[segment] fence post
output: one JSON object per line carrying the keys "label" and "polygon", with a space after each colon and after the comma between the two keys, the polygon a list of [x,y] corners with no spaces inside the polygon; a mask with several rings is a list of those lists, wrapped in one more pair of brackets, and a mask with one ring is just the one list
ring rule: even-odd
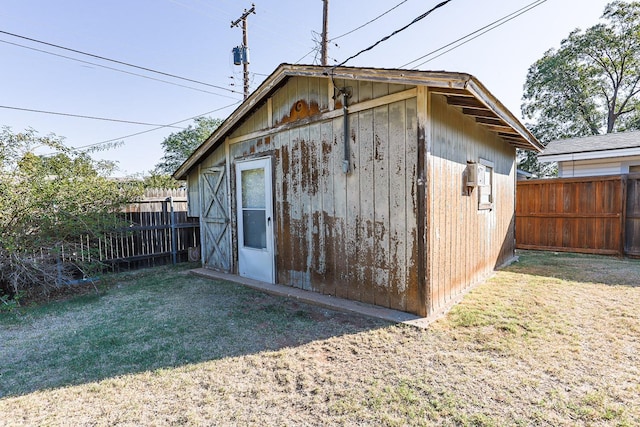
{"label": "fence post", "polygon": [[621,212],[620,219],[621,235],[620,242],[619,257],[624,257],[626,253],[626,221],[628,193],[628,174],[621,175]]}
{"label": "fence post", "polygon": [[56,267],[57,273],[56,286],[60,287],[63,283],[63,271],[62,254],[59,245],[56,245]]}
{"label": "fence post", "polygon": [[168,199],[170,206],[170,220],[171,242],[171,247],[172,261],[173,265],[177,265],[177,231],[176,226],[174,205],[174,201],[172,195]]}

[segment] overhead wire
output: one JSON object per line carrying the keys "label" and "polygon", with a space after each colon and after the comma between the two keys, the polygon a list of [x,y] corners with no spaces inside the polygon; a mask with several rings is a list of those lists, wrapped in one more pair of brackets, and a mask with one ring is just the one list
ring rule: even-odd
{"label": "overhead wire", "polygon": [[[231,96],[221,94],[207,90],[181,84],[145,75],[108,66],[89,61],[87,61],[60,54],[55,53],[25,45],[4,40],[0,40],[0,43],[3,43],[54,56],[69,60],[102,68],[151,80],[160,82],[179,87],[181,87],[196,91],[210,94],[230,99],[238,99]],[[239,94],[241,92],[235,92]]]}
{"label": "overhead wire", "polygon": [[372,19],[353,29],[335,37],[332,38],[328,41],[334,41],[341,38],[353,33],[367,26],[381,18],[394,10],[409,0],[404,0],[399,3],[390,9],[386,11]]}
{"label": "overhead wire", "polygon": [[199,84],[210,87],[234,93],[241,93],[231,89],[189,78],[165,72],[142,66],[137,65],[122,61],[109,58],[102,56],[55,44],[44,41],[21,35],[1,30],[0,29],[0,34],[3,34],[41,44],[59,49],[64,50],[109,62],[111,62],[157,74],[181,80]]}
{"label": "overhead wire", "polygon": [[370,50],[399,33],[405,30],[428,16],[436,10],[446,5],[453,0],[446,0],[439,3],[435,6],[426,12],[412,20],[411,22],[400,28],[396,30],[390,34],[377,41],[373,44],[366,48],[349,57],[340,63],[332,67],[334,69],[338,67],[342,66],[349,61]]}
{"label": "overhead wire", "polygon": [[142,131],[120,137],[107,140],[82,146],[75,147],[72,149],[76,151],[83,149],[90,148],[115,142],[121,141],[125,139],[144,134],[172,126],[204,116],[220,111],[238,104],[243,101],[238,101],[228,105],[194,116],[165,125],[159,126],[155,128]]}
{"label": "overhead wire", "polygon": [[[10,106],[0,105],[0,108],[5,109],[28,112],[62,116],[77,118],[89,119],[103,121],[122,123],[149,126],[165,126],[163,125],[143,122],[108,118],[76,114],[57,112],[42,110],[32,109]],[[184,128],[177,126],[170,125],[169,127],[184,129]]]}
{"label": "overhead wire", "polygon": [[[335,37],[329,39],[330,42],[339,39],[355,32],[374,22],[397,8],[410,0],[403,0],[403,1],[379,15],[372,19],[353,29]],[[314,52],[318,53],[319,49],[317,45],[293,63],[298,64],[305,58]]]}
{"label": "overhead wire", "polygon": [[297,64],[305,58],[314,52],[316,52],[318,51],[318,47],[315,47],[312,49],[304,55],[298,59],[298,60],[293,63],[296,64]]}
{"label": "overhead wire", "polygon": [[[445,45],[407,63],[400,66],[399,68],[404,68],[409,65],[428,57],[449,47],[451,48],[412,67],[413,70],[431,61],[436,59],[453,50],[483,35],[492,30],[501,26],[527,12],[543,4],[549,0],[537,0],[482,27]],[[457,43],[462,41],[462,43],[457,44]]]}

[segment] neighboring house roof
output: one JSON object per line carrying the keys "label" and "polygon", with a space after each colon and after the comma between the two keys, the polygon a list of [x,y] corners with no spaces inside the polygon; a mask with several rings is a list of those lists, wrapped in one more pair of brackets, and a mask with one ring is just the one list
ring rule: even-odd
{"label": "neighboring house roof", "polygon": [[535,175],[534,174],[524,170],[518,168],[517,171],[517,175],[527,179],[535,177]]}
{"label": "neighboring house roof", "polygon": [[607,158],[616,157],[640,155],[640,131],[633,131],[590,136],[550,141],[544,151],[538,157],[539,161],[544,162],[581,160]]}
{"label": "neighboring house roof", "polygon": [[[185,179],[190,170],[214,150],[242,123],[243,119],[259,107],[278,89],[283,86],[290,77],[330,77],[338,79],[373,81],[409,85],[427,86],[431,92],[445,95],[449,105],[460,107],[464,114],[474,117],[477,123],[496,133],[508,143],[516,147],[528,150],[541,151],[544,147],[522,123],[472,75],[452,72],[348,67],[331,68],[320,66],[281,64],[192,154],[174,173],[175,179]],[[342,110],[335,110],[335,114],[342,114]]]}

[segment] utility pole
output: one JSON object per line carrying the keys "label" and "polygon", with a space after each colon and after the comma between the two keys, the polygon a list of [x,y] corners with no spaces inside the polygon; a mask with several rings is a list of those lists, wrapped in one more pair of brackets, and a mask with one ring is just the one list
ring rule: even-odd
{"label": "utility pole", "polygon": [[[243,65],[244,98],[246,100],[249,95],[249,52],[248,45],[247,22],[247,18],[251,13],[255,14],[255,4],[252,3],[252,7],[248,10],[244,8],[244,12],[241,17],[236,20],[231,22],[231,28],[237,27],[240,22],[242,23],[243,39],[241,50],[241,61]],[[235,59],[234,58],[234,63],[239,64]]]}
{"label": "utility pole", "polygon": [[328,20],[329,0],[323,0],[323,26],[321,46],[321,66],[328,66]]}

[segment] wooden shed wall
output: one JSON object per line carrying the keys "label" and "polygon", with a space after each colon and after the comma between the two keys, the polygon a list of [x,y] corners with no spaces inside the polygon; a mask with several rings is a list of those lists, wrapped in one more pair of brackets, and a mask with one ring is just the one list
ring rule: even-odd
{"label": "wooden shed wall", "polygon": [[[417,294],[416,214],[415,197],[417,149],[416,97],[349,114],[351,172],[346,176],[342,171],[343,143],[343,120],[341,116],[296,127],[292,126],[269,135],[231,144],[228,151],[232,162],[252,156],[271,155],[274,160],[274,199],[277,283],[283,284],[402,310],[416,312],[418,303],[410,297]],[[328,96],[326,91],[309,89],[327,87],[327,79],[294,78],[273,95],[273,124],[285,123],[299,101],[322,107],[329,102],[320,98]],[[401,85],[353,81],[335,83],[353,88],[354,95],[349,102],[369,100],[407,89]],[[238,130],[231,138],[240,138],[240,132],[252,132],[247,128]]]}
{"label": "wooden shed wall", "polygon": [[[291,79],[230,135],[228,140],[200,165],[200,169],[224,163],[228,155],[233,244],[231,257],[235,260],[237,252],[235,231],[235,162],[242,159],[271,156],[273,163],[274,209],[277,283],[420,314],[433,313],[514,256],[515,149],[449,104],[443,95],[432,94],[425,98],[406,95],[400,100],[369,108],[370,100],[411,89],[405,85],[351,81],[335,81],[337,87],[350,86],[353,94],[349,106],[366,101],[367,109],[349,114],[351,172],[346,176],[342,171],[343,141],[343,117],[337,114],[329,114],[332,92],[327,79],[295,77]],[[426,268],[423,272],[428,294],[419,293],[418,205],[418,117],[426,111],[427,151],[426,167],[427,189],[426,246],[422,261]],[[478,211],[478,189],[467,195],[463,175],[468,161],[478,162],[481,157],[494,163],[494,210]],[[427,106],[418,112],[418,99],[426,99]],[[189,176],[190,193],[198,181]]]}
{"label": "wooden shed wall", "polygon": [[[432,313],[440,309],[466,289],[482,280],[496,268],[513,258],[515,249],[514,224],[516,169],[515,164],[515,149],[507,144],[493,133],[481,128],[471,117],[463,115],[459,109],[448,105],[445,96],[432,94],[430,98],[430,150],[427,166],[427,179],[429,203],[428,224],[428,254],[427,281],[430,294],[428,312]],[[494,181],[493,186],[494,208],[490,210],[478,210],[478,188],[474,189],[468,196],[463,175],[468,161],[478,162],[481,157],[494,163]]]}

